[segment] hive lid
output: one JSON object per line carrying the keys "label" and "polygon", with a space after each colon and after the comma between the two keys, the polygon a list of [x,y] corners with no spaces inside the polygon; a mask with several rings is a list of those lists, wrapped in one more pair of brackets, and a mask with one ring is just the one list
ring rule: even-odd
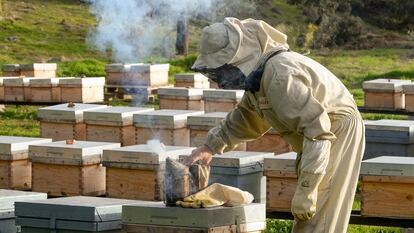
{"label": "hive lid", "polygon": [[20,71],[20,65],[18,64],[3,64],[2,69],[4,71],[13,72]]}
{"label": "hive lid", "polygon": [[[254,203],[242,206],[234,207],[218,207],[194,209],[192,208],[166,207],[164,203],[160,202],[154,202],[149,204],[128,204],[123,206],[122,212],[124,224],[134,224],[151,225],[188,227],[207,228],[234,225],[237,221],[241,224],[263,222],[266,220],[266,208],[264,203]],[[264,229],[253,229],[250,231],[259,231]]]}
{"label": "hive lid", "polygon": [[83,87],[100,86],[104,86],[105,82],[105,78],[103,77],[90,77],[80,78],[67,77],[63,78],[59,78],[59,85],[62,87]]}
{"label": "hive lid", "polygon": [[104,149],[111,149],[120,147],[120,143],[92,142],[94,141],[76,141],[72,144],[67,144],[66,141],[58,141],[54,142],[46,143],[39,145],[29,145],[29,157],[31,161],[36,162],[55,164],[79,165],[100,163],[102,160],[102,153]]}
{"label": "hive lid", "polygon": [[[19,225],[26,227],[36,227],[49,229],[52,225],[56,229],[61,229],[91,232],[113,230],[122,228],[122,205],[129,204],[138,204],[147,205],[142,201],[96,197],[77,196],[73,197],[64,197],[38,201],[16,202],[16,209],[15,213],[17,218],[16,221]],[[51,221],[55,221],[53,225]]]}
{"label": "hive lid", "polygon": [[191,147],[169,146],[165,146],[165,151],[153,148],[155,147],[148,145],[144,144],[142,145],[138,145],[128,146],[120,148],[105,150],[103,152],[103,161],[106,162],[132,163],[143,164],[152,164],[156,165],[165,162],[167,157],[174,159],[178,159],[180,155],[186,155],[190,154],[195,148]]}
{"label": "hive lid", "polygon": [[94,110],[108,107],[107,105],[85,104],[75,103],[74,107],[68,107],[67,103],[64,104],[62,104],[41,108],[38,111],[38,119],[42,121],[61,122],[83,122],[83,112],[87,110]]}
{"label": "hive lid", "polygon": [[228,113],[229,112],[212,112],[210,113],[206,113],[201,115],[193,116],[189,116],[187,119],[187,123],[190,128],[192,127],[190,126],[209,126],[213,127],[218,125],[223,119],[225,119]]}
{"label": "hive lid", "polygon": [[414,121],[404,120],[379,120],[375,121],[371,121],[365,122],[366,133],[367,141],[384,140],[391,143],[393,139],[396,142],[402,141],[410,142],[414,137]]}
{"label": "hive lid", "polygon": [[41,138],[28,137],[6,136],[0,136],[0,160],[3,159],[7,160],[22,159],[26,159],[29,145],[33,145],[51,142],[52,141],[51,139]]}
{"label": "hive lid", "polygon": [[1,212],[9,210],[13,210],[14,212],[14,203],[17,201],[25,201],[40,200],[47,199],[47,194],[45,193],[31,192],[12,190],[0,189],[0,212]]}
{"label": "hive lid", "polygon": [[217,99],[236,100],[240,100],[244,94],[244,90],[226,90],[218,89],[216,90],[205,90],[203,91],[203,95],[205,99]]}
{"label": "hive lid", "polygon": [[170,88],[159,88],[158,91],[158,95],[162,96],[181,97],[194,97],[199,96],[200,98],[203,94],[203,89],[192,88],[178,87],[172,87]]}
{"label": "hive lid", "polygon": [[394,176],[409,176],[414,177],[414,157],[408,157],[386,156],[382,156],[363,161],[361,166],[361,170],[360,175],[373,175]]}
{"label": "hive lid", "polygon": [[403,89],[404,93],[411,94],[413,94],[414,92],[414,83],[412,81],[409,83],[404,83],[403,85]]}
{"label": "hive lid", "polygon": [[264,170],[267,171],[278,171],[295,172],[296,170],[296,161],[297,153],[295,152],[290,152],[288,153],[280,154],[278,155],[265,157],[264,162]]}
{"label": "hive lid", "polygon": [[208,80],[208,78],[202,74],[200,73],[181,73],[179,74],[175,74],[175,80],[177,81],[194,82],[207,82]]}
{"label": "hive lid", "polygon": [[187,118],[188,116],[199,115],[204,113],[203,111],[181,110],[170,110],[164,109],[146,113],[142,113],[134,114],[134,123],[136,127],[150,128],[167,127],[186,127]]}
{"label": "hive lid", "polygon": [[110,107],[91,110],[84,111],[84,122],[89,123],[97,124],[98,123],[105,124],[105,122],[118,122],[122,124],[122,125],[133,124],[133,114],[154,111],[154,108],[133,107],[120,106]]}
{"label": "hive lid", "polygon": [[29,81],[31,87],[57,87],[59,83],[59,79],[57,78],[34,78]]}
{"label": "hive lid", "polygon": [[6,87],[26,87],[30,85],[30,80],[36,78],[30,77],[31,78],[21,77],[13,77],[9,78],[4,78],[3,81],[3,85]]}
{"label": "hive lid", "polygon": [[410,80],[389,79],[374,79],[376,80],[372,80],[363,82],[363,89],[366,90],[374,90],[391,91],[398,92],[402,91],[403,85],[403,84],[408,83],[410,83]]}
{"label": "hive lid", "polygon": [[35,63],[31,64],[22,64],[20,65],[20,69],[23,71],[40,70],[56,70],[57,68],[57,64],[55,63]]}
{"label": "hive lid", "polygon": [[271,155],[273,155],[273,153],[261,152],[256,152],[234,151],[230,151],[232,152],[228,152],[221,154],[223,155],[214,155],[210,165],[213,167],[217,166],[218,167],[227,167],[236,168],[248,166],[256,164],[263,164],[264,157]]}

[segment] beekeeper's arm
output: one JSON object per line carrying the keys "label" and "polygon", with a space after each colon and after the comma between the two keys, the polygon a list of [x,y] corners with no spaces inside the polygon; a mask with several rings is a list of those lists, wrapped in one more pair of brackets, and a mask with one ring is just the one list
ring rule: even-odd
{"label": "beekeeper's arm", "polygon": [[323,178],[329,159],[331,143],[336,137],[330,130],[331,126],[330,118],[325,110],[314,96],[312,92],[310,77],[306,73],[294,69],[284,72],[280,68],[279,73],[273,64],[266,70],[264,75],[269,75],[273,76],[265,87],[265,92],[274,112],[277,116],[289,129],[298,133],[304,136],[302,157],[299,175],[299,180],[295,195],[292,201],[292,212],[297,219],[303,221],[310,219],[314,216],[316,209],[316,202],[318,186]]}

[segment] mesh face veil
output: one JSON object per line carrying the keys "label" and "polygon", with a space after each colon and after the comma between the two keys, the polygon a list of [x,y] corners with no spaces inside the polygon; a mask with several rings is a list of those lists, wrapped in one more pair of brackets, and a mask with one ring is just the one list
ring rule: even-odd
{"label": "mesh face veil", "polygon": [[221,89],[245,89],[245,83],[246,77],[242,71],[236,66],[228,64],[225,64],[221,66],[216,68],[199,67],[191,69],[196,72],[199,72],[204,74],[213,81],[216,82]]}

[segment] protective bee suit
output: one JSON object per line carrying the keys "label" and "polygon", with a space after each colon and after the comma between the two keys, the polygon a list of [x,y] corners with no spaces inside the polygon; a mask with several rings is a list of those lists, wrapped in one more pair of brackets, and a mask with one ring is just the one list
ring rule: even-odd
{"label": "protective bee suit", "polygon": [[246,89],[245,94],[236,108],[229,113],[226,119],[210,131],[205,145],[215,154],[220,154],[236,147],[239,143],[259,138],[271,127],[275,128],[293,147],[299,156],[297,161],[298,185],[292,203],[292,212],[295,217],[293,232],[330,232],[335,233],[346,232],[356,188],[361,161],[365,146],[364,125],[352,96],[341,82],[327,69],[311,59],[289,50],[287,36],[262,21],[250,19],[240,21],[234,18],[226,18],[223,23],[217,23],[205,28],[202,34],[200,45],[201,54],[192,68],[204,73],[217,82],[221,88]]}

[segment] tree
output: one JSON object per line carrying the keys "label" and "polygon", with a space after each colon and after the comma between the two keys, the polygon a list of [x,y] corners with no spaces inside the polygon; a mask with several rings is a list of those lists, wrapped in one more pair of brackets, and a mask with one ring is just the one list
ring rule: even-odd
{"label": "tree", "polygon": [[187,55],[188,53],[189,40],[188,35],[188,20],[185,16],[181,15],[177,20],[177,27],[176,46],[176,54],[179,55]]}

